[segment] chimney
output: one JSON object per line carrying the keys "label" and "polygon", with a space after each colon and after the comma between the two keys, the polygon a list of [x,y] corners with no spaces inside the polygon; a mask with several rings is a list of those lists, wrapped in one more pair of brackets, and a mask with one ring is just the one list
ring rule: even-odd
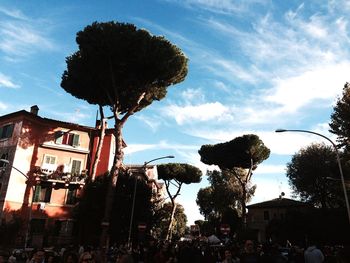
{"label": "chimney", "polygon": [[33,105],[32,107],[31,105],[30,112],[31,113],[35,115],[39,115],[38,114],[39,109],[37,105]]}

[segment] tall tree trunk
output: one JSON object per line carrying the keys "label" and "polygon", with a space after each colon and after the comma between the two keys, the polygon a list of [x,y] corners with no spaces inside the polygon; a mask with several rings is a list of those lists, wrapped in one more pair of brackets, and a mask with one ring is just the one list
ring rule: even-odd
{"label": "tall tree trunk", "polygon": [[172,229],[173,223],[175,217],[176,207],[177,206],[174,199],[171,199],[172,205],[172,210],[170,219],[167,232],[166,239],[168,242],[171,236]]}
{"label": "tall tree trunk", "polygon": [[109,233],[111,217],[111,213],[116,190],[116,186],[120,169],[123,167],[123,159],[124,155],[123,150],[123,144],[122,129],[125,123],[130,116],[136,112],[142,99],[143,99],[146,93],[142,93],[133,107],[119,120],[117,102],[113,108],[113,115],[115,122],[114,134],[115,136],[115,153],[111,170],[109,174],[109,179],[107,190],[104,216],[101,225],[101,232],[100,245],[102,249],[103,257],[102,261],[106,263],[106,253],[109,247]]}
{"label": "tall tree trunk", "polygon": [[[123,146],[122,131],[123,123],[119,120],[116,112],[114,112],[115,122],[115,153],[111,170],[109,174],[109,178],[106,197],[104,217],[101,224],[102,229],[101,233],[101,237],[100,244],[102,249],[106,252],[109,246],[109,233],[112,209],[116,190],[116,186],[120,169],[122,168],[123,155]],[[105,258],[105,252],[104,255]],[[106,259],[103,260],[106,261]]]}
{"label": "tall tree trunk", "polygon": [[245,229],[247,225],[246,210],[246,206],[247,194],[246,183],[243,183],[242,188],[242,196],[241,200],[242,216],[243,226]]}
{"label": "tall tree trunk", "polygon": [[100,104],[99,106],[101,119],[100,124],[99,130],[98,145],[96,150],[96,154],[95,154],[91,172],[91,180],[94,181],[96,176],[96,174],[97,166],[99,162],[103,144],[104,139],[105,135],[106,124],[103,111],[103,108]]}
{"label": "tall tree trunk", "polygon": [[246,211],[247,193],[247,187],[248,183],[250,180],[252,175],[253,167],[254,163],[252,158],[250,158],[250,167],[247,173],[245,180],[244,179],[240,182],[242,182],[242,200],[241,198],[242,213],[243,225],[245,229],[247,226],[247,215]]}

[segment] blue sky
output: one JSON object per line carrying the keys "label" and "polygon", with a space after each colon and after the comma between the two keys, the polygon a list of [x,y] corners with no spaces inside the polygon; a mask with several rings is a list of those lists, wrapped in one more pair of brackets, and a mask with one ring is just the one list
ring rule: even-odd
{"label": "blue sky", "polygon": [[[31,105],[37,104],[40,108],[39,116],[68,121],[90,126],[94,125],[97,107],[75,98],[60,88],[61,76],[66,67],[65,58],[77,50],[75,33],[95,21],[103,22],[112,20],[132,23],[157,35],[162,35],[181,48],[189,59],[189,74],[183,83],[170,87],[167,97],[131,117],[125,126],[124,137],[127,144],[125,163],[142,163],[151,159],[170,154],[177,157],[169,161],[191,163],[205,171],[208,167],[201,163],[197,152],[201,145],[227,141],[244,134],[253,133],[258,135],[271,150],[271,157],[257,168],[253,176],[253,183],[258,185],[252,203],[275,198],[283,191],[290,197],[290,191],[285,175],[285,164],[290,161],[291,155],[312,142],[321,141],[318,137],[295,133],[276,134],[274,130],[278,128],[305,129],[319,132],[334,139],[328,132],[328,124],[336,98],[341,96],[344,83],[350,80],[349,18],[350,2],[343,0],[321,1],[215,0],[193,0],[63,1],[25,1],[3,0],[0,5],[0,115],[23,109],[29,110]],[[190,224],[200,217],[195,201],[199,188],[207,186],[205,175],[201,184],[184,186],[179,201],[184,207]]]}

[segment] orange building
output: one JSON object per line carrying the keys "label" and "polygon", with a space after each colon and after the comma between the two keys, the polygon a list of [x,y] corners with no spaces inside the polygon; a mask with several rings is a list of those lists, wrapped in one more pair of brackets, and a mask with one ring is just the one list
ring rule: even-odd
{"label": "orange building", "polygon": [[[12,219],[14,211],[20,211],[26,226],[21,237],[22,241],[32,245],[40,245],[54,243],[65,243],[70,241],[74,228],[74,224],[71,218],[71,213],[87,177],[87,169],[90,159],[91,138],[95,135],[96,128],[89,127],[45,118],[38,116],[38,108],[35,104],[29,113],[24,110],[0,116],[0,159],[4,160],[0,162],[0,214],[1,222],[8,222]],[[49,235],[51,240],[43,239]],[[27,224],[29,219],[31,223]]]}
{"label": "orange building", "polygon": [[[24,110],[0,116],[0,224],[10,222],[15,216],[19,214],[24,223],[17,242],[29,246],[43,246],[72,243],[73,235],[76,229],[72,214],[73,209],[83,189],[92,167],[92,161],[96,153],[98,141],[98,121],[95,128],[46,118],[38,116],[38,107],[34,104],[29,112]],[[139,165],[126,165],[126,169],[134,176],[142,177],[147,175],[149,184],[152,189],[153,195],[152,200],[157,201],[163,198],[165,193],[164,184],[157,182],[158,178],[156,166],[148,164],[147,166]],[[97,176],[104,174],[111,168],[115,151],[115,138],[113,134],[113,129],[106,129],[101,153],[96,172]]]}

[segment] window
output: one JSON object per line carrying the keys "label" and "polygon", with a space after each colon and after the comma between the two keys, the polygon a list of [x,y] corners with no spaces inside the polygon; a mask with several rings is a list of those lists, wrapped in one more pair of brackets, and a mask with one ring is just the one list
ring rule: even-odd
{"label": "window", "polygon": [[9,138],[11,137],[13,132],[14,124],[9,124],[5,125],[1,127],[0,128],[0,139],[4,139]]}
{"label": "window", "polygon": [[56,157],[54,156],[49,155],[45,155],[44,160],[44,164],[51,164],[51,165],[56,163]]}
{"label": "window", "polygon": [[56,160],[57,159],[56,156],[50,155],[45,154],[43,158],[43,163],[41,168],[42,172],[47,173],[52,173],[57,169]]}
{"label": "window", "polygon": [[270,220],[269,211],[264,211],[264,220]]}
{"label": "window", "polygon": [[78,189],[68,189],[67,195],[66,204],[72,205],[76,204],[77,200],[77,195]]}
{"label": "window", "polygon": [[71,175],[79,175],[81,172],[81,161],[79,160],[72,160],[71,171]]}
{"label": "window", "polygon": [[52,188],[49,186],[45,186],[37,185],[35,189],[34,200],[34,202],[42,202],[49,203],[51,198]]}
{"label": "window", "polygon": [[79,146],[79,135],[77,134],[60,131],[59,131],[55,133],[55,141],[57,144],[70,145],[75,147]]}

